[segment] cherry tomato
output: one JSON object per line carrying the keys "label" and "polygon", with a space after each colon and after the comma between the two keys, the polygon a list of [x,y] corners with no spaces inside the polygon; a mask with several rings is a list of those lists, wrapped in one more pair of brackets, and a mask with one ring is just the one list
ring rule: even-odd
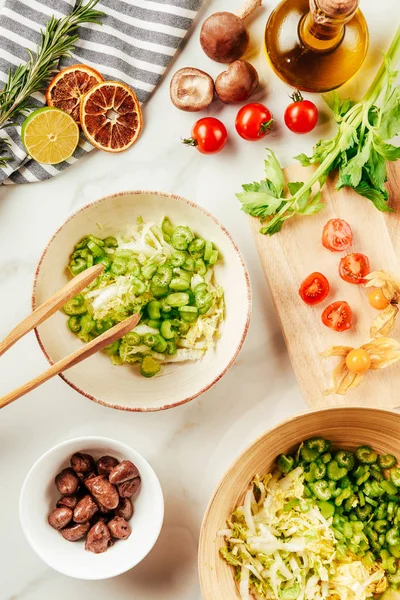
{"label": "cherry tomato", "polygon": [[370,292],[368,296],[368,300],[370,305],[374,308],[378,310],[383,310],[389,306],[389,302],[385,296],[384,295],[381,288],[379,288]]}
{"label": "cherry tomato", "polygon": [[314,103],[308,100],[304,100],[300,92],[296,91],[291,97],[293,101],[286,109],[284,115],[285,123],[289,130],[295,133],[300,134],[308,133],[314,129],[318,121],[318,110]]}
{"label": "cherry tomato", "polygon": [[371,364],[371,359],[367,351],[361,348],[357,349],[354,349],[349,352],[346,358],[346,365],[349,370],[353,373],[361,374],[365,372],[370,368]]}
{"label": "cherry tomato", "polygon": [[243,139],[250,141],[256,141],[265,137],[269,133],[274,121],[271,112],[263,104],[257,103],[251,103],[242,107],[238,112],[236,119],[235,126],[238,133]]}
{"label": "cherry tomato", "polygon": [[342,279],[347,282],[358,285],[362,284],[366,282],[365,278],[370,272],[370,266],[368,257],[366,255],[359,253],[352,253],[342,258],[339,265],[339,274]]}
{"label": "cherry tomato", "polygon": [[350,226],[346,221],[336,218],[338,219],[332,219],[327,222],[323,229],[322,238],[322,243],[324,247],[333,252],[339,252],[344,251],[350,248],[352,244],[353,238],[352,230]]}
{"label": "cherry tomato", "polygon": [[322,322],[328,327],[336,331],[341,332],[345,331],[351,328],[352,324],[352,310],[348,303],[344,301],[337,301],[326,307],[322,314]]}
{"label": "cherry tomato", "polygon": [[219,120],[213,117],[205,117],[197,121],[194,125],[191,133],[192,137],[183,140],[183,143],[187,145],[196,147],[198,151],[204,154],[213,154],[222,150],[227,142],[228,135],[225,125]]}
{"label": "cherry tomato", "polygon": [[316,272],[314,272],[303,281],[299,289],[299,295],[306,304],[311,305],[315,305],[320,303],[328,296],[329,290],[329,282],[323,274]]}

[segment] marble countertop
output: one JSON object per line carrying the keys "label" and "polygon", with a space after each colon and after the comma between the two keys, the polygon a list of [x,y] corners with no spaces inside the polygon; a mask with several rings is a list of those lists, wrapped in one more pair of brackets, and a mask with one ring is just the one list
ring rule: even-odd
{"label": "marble countertop", "polygon": [[[250,58],[261,74],[262,84],[254,99],[268,104],[278,123],[266,142],[247,143],[235,134],[234,120],[237,109],[215,102],[208,113],[223,119],[231,135],[224,152],[210,158],[180,144],[180,138],[189,134],[196,115],[178,111],[169,102],[169,81],[172,73],[182,66],[195,66],[216,75],[223,69],[203,55],[198,40],[200,23],[211,11],[232,9],[232,0],[205,1],[194,26],[164,80],[144,109],[145,129],[139,142],[130,151],[114,156],[96,151],[50,182],[0,188],[0,315],[0,339],[30,311],[33,272],[47,240],[72,211],[104,195],[130,189],[153,189],[177,193],[207,208],[226,226],[243,253],[250,272],[253,292],[253,313],[248,337],[233,367],[216,386],[195,401],[174,410],[151,414],[122,413],[92,403],[68,387],[59,377],[6,408],[0,415],[0,473],[3,478],[0,523],[2,546],[0,552],[0,600],[42,600],[75,598],[158,600],[200,600],[197,572],[197,545],[202,516],[215,485],[234,458],[261,433],[283,419],[307,408],[301,397],[284,344],[279,324],[250,234],[248,223],[234,196],[242,183],[263,177],[263,147],[270,146],[286,166],[299,151],[309,151],[313,143],[334,129],[320,98],[315,98],[322,111],[319,125],[310,136],[294,136],[282,126],[282,112],[288,101],[288,88],[274,76],[259,49],[263,26],[274,2],[266,0],[250,25],[253,41]],[[164,490],[166,506],[164,527],[154,550],[136,569],[114,579],[98,582],[85,582],[67,578],[48,568],[31,550],[22,532],[18,515],[18,498],[23,479],[34,461],[46,450],[65,439],[85,435],[99,435],[117,438],[141,452],[155,468]],[[369,81],[392,37],[400,18],[398,0],[362,0],[361,4],[370,27],[371,47],[364,69],[351,85],[351,92],[359,96]],[[42,372],[48,365],[32,332],[0,359],[0,395]]]}

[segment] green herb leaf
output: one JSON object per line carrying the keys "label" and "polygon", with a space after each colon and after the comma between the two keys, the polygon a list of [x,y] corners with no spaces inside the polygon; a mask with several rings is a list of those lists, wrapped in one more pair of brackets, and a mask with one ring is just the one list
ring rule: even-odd
{"label": "green herb leaf", "polygon": [[293,158],[295,158],[295,160],[298,160],[302,166],[309,166],[314,163],[311,162],[311,158],[309,157],[304,153],[301,153]]}
{"label": "green herb leaf", "polygon": [[390,208],[387,203],[388,199],[388,195],[386,191],[377,190],[376,188],[369,186],[367,182],[361,181],[358,186],[354,188],[357,193],[371,200],[377,209],[382,212],[393,212],[393,209]]}
{"label": "green herb leaf", "polygon": [[356,103],[349,98],[342,99],[336,91],[332,92],[322,96],[325,102],[332,111],[335,118],[336,122],[341,122],[342,118]]}
{"label": "green herb leaf", "polygon": [[384,157],[375,150],[374,146],[372,146],[369,158],[366,164],[365,168],[371,182],[374,187],[379,190],[384,188],[384,184],[387,180],[386,167],[386,161]]}
{"label": "green herb leaf", "polygon": [[272,182],[265,180],[260,181],[242,185],[243,190],[247,192],[264,192],[273,196],[276,197],[276,192],[275,187],[270,183]]}
{"label": "green herb leaf", "polygon": [[369,158],[372,139],[372,133],[368,133],[363,146],[358,151],[356,155],[348,161],[345,165],[340,167],[339,172],[339,179],[336,188],[339,189],[345,185],[350,186],[355,188],[360,182],[362,177],[362,170]]}
{"label": "green herb leaf", "polygon": [[242,204],[242,210],[252,216],[263,219],[275,213],[282,203],[282,200],[266,193],[260,192],[244,192],[236,194],[236,196]]}
{"label": "green herb leaf", "polygon": [[381,114],[381,123],[378,129],[378,135],[383,139],[391,139],[400,133],[400,86],[397,86],[392,92]]}
{"label": "green herb leaf", "polygon": [[283,191],[284,181],[283,171],[277,158],[273,151],[267,148],[267,157],[264,162],[265,168],[266,179],[275,187],[276,197],[281,197]]}
{"label": "green herb leaf", "polygon": [[304,185],[303,182],[289,182],[288,181],[287,186],[291,195],[294,196],[301,188]]}
{"label": "green herb leaf", "polygon": [[388,143],[386,143],[381,139],[375,136],[373,142],[375,150],[388,161],[394,161],[400,158],[400,148]]}

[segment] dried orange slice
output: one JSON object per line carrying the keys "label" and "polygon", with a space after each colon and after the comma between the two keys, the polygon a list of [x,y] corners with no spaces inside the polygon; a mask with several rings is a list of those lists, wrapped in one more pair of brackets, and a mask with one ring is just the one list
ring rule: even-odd
{"label": "dried orange slice", "polygon": [[99,72],[92,68],[83,64],[77,64],[65,68],[58,73],[51,81],[46,92],[46,98],[47,104],[61,109],[71,115],[78,124],[80,123],[80,106],[83,95],[100,82],[104,81],[103,77]]}
{"label": "dried orange slice", "polygon": [[98,84],[85,95],[81,103],[81,112],[80,117],[82,129],[90,142],[97,148],[111,152],[122,152],[134,144],[139,136],[143,125],[142,114],[138,100],[133,90],[123,83],[116,81],[105,81]]}

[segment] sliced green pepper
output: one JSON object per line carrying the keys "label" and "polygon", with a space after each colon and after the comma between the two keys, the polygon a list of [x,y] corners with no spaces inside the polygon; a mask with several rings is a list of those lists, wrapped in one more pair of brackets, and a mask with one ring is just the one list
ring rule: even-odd
{"label": "sliced green pepper", "polygon": [[175,340],[173,339],[171,339],[167,341],[167,346],[166,350],[168,355],[174,355],[177,353],[177,349]]}
{"label": "sliced green pepper", "polygon": [[400,544],[400,532],[399,528],[390,528],[386,533],[386,540],[389,546],[396,546]]}
{"label": "sliced green pepper", "polygon": [[161,336],[166,340],[169,340],[174,338],[175,337],[175,333],[172,328],[172,324],[171,320],[165,320],[161,323],[160,332]]}
{"label": "sliced green pepper", "polygon": [[147,346],[151,348],[157,344],[158,340],[158,336],[157,334],[147,333],[143,335],[143,343]]}
{"label": "sliced green pepper", "polygon": [[158,267],[158,268],[152,279],[153,284],[159,287],[164,287],[169,285],[172,279],[173,274],[172,267],[167,264]]}
{"label": "sliced green pepper", "polygon": [[280,454],[277,460],[277,464],[278,468],[282,473],[286,474],[293,470],[294,466],[294,458],[290,455]]}
{"label": "sliced green pepper", "polygon": [[343,467],[339,467],[339,466],[336,460],[333,460],[328,463],[327,468],[327,474],[329,479],[333,481],[338,481],[347,475],[347,471],[348,470]]}
{"label": "sliced green pepper", "polygon": [[331,502],[325,501],[321,501],[317,503],[322,515],[325,519],[328,519],[333,517],[335,513],[335,507]]}
{"label": "sliced green pepper", "polygon": [[359,520],[364,521],[370,516],[372,512],[372,508],[370,505],[366,504],[364,507],[358,506],[355,509],[355,511]]}
{"label": "sliced green pepper", "polygon": [[369,446],[365,445],[366,446],[360,446],[356,451],[356,456],[359,462],[364,465],[370,465],[376,462],[378,457],[376,452]]}
{"label": "sliced green pepper", "polygon": [[68,320],[68,326],[70,330],[74,333],[77,333],[81,330],[80,317],[75,315],[73,316],[71,316]]}
{"label": "sliced green pepper", "polygon": [[159,372],[161,368],[159,363],[150,355],[145,355],[142,360],[140,366],[140,371],[142,375],[149,378],[155,376]]}
{"label": "sliced green pepper", "polygon": [[73,276],[75,276],[82,272],[88,268],[87,260],[83,258],[77,257],[72,260],[69,264],[69,268]]}
{"label": "sliced green pepper", "polygon": [[106,247],[110,248],[114,248],[118,247],[118,243],[116,238],[112,236],[109,236],[104,239],[104,243]]}
{"label": "sliced green pepper", "polygon": [[379,455],[378,458],[378,462],[379,466],[383,469],[387,469],[391,468],[395,466],[397,461],[396,460],[395,456],[391,454],[386,454],[384,455]]}
{"label": "sliced green pepper", "polygon": [[153,350],[158,353],[162,353],[161,354],[165,352],[167,348],[167,341],[160,335],[158,335],[157,338],[157,343],[153,346]]}
{"label": "sliced green pepper", "polygon": [[394,467],[390,469],[390,479],[393,484],[397,487],[400,487],[400,468],[398,467]]}
{"label": "sliced green pepper", "polygon": [[166,302],[172,307],[177,307],[177,308],[185,306],[189,304],[189,302],[190,298],[188,293],[186,292],[176,292],[178,293],[173,293],[168,295],[166,299]]}
{"label": "sliced green pepper", "polygon": [[141,344],[141,336],[137,333],[133,331],[126,334],[123,339],[131,346],[137,346]]}
{"label": "sliced green pepper", "polygon": [[350,471],[354,468],[355,464],[355,457],[353,453],[349,451],[341,450],[340,450],[335,453],[335,459],[340,467],[343,467]]}
{"label": "sliced green pepper", "polygon": [[155,274],[158,269],[158,265],[155,263],[151,262],[146,265],[142,267],[141,275],[147,280],[151,280]]}
{"label": "sliced green pepper", "polygon": [[326,501],[330,499],[332,495],[330,489],[329,489],[327,481],[323,480],[312,483],[310,483],[309,486],[316,497],[320,500]]}
{"label": "sliced green pepper", "polygon": [[80,315],[87,313],[87,308],[83,294],[79,294],[73,298],[66,303],[63,308],[64,313],[71,316]]}
{"label": "sliced green pepper", "polygon": [[173,267],[181,267],[185,262],[185,261],[188,257],[188,256],[187,252],[183,251],[177,251],[172,254],[170,258],[170,262]]}
{"label": "sliced green pepper", "polygon": [[201,238],[196,238],[189,244],[188,249],[189,253],[195,258],[200,258],[203,256],[204,252],[205,244],[205,240]]}
{"label": "sliced green pepper", "polygon": [[188,246],[194,239],[194,235],[192,231],[188,227],[184,226],[177,226],[173,231],[171,235],[171,245],[177,250],[187,250]]}

